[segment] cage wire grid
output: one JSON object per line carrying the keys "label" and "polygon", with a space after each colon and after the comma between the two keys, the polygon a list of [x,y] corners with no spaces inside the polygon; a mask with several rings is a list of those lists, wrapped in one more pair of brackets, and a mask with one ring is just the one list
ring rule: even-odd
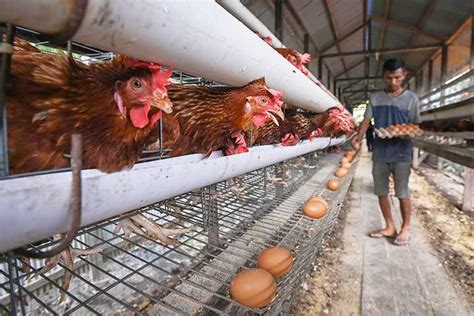
{"label": "cage wire grid", "polygon": [[[318,250],[324,237],[333,225],[350,183],[354,170],[354,165],[339,191],[331,192],[325,188],[325,183],[333,175],[335,155],[323,154],[311,154],[303,158],[297,158],[155,204],[140,209],[132,213],[110,219],[82,229],[72,247],[84,249],[101,246],[101,253],[76,258],[73,271],[62,264],[48,273],[35,276],[35,272],[43,265],[44,260],[31,260],[28,265],[31,271],[22,272],[18,261],[7,258],[8,262],[0,265],[0,313],[37,314],[100,314],[109,313],[160,314],[229,314],[251,312],[257,314],[274,314],[290,310],[297,287],[301,284],[303,276],[311,269]],[[264,248],[277,245],[291,249],[295,257],[293,268],[289,273],[277,279],[278,295],[270,305],[261,309],[250,309],[232,300],[229,294],[230,281],[235,274],[245,268],[255,267],[258,255]],[[123,233],[114,231],[116,222],[137,214],[141,214],[161,225],[173,227],[192,227],[191,231],[183,235],[175,246],[167,245],[143,235],[134,235],[126,240]],[[302,214],[301,205],[312,195],[321,196],[330,202],[330,211],[322,220],[311,220]],[[59,291],[65,270],[74,276],[66,294],[66,301],[58,305]],[[31,245],[32,249],[47,249],[56,242],[50,240],[45,242]],[[287,183],[273,184],[270,180],[281,177]],[[12,298],[17,307],[12,310]]]}

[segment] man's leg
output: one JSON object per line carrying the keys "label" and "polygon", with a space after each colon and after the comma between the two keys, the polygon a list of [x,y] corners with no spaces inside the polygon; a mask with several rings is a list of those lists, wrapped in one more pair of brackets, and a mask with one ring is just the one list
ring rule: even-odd
{"label": "man's leg", "polygon": [[402,219],[403,220],[400,233],[397,238],[396,242],[399,244],[405,244],[408,242],[409,236],[409,229],[410,221],[412,210],[411,202],[409,197],[405,198],[401,198],[399,199],[400,203],[400,207],[401,211]]}
{"label": "man's leg", "polygon": [[397,232],[396,231],[395,225],[391,211],[390,202],[390,200],[388,194],[383,196],[378,196],[379,204],[382,214],[385,220],[386,225],[384,229],[379,231],[381,235],[393,237],[395,237]]}
{"label": "man's leg", "polygon": [[402,218],[402,224],[400,232],[396,239],[394,243],[398,245],[405,245],[408,243],[409,237],[410,221],[412,210],[411,202],[409,196],[408,182],[411,169],[411,163],[402,162],[400,163],[396,163],[394,169],[394,174],[395,190],[396,194],[399,199]]}
{"label": "man's leg", "polygon": [[386,223],[385,228],[369,233],[370,237],[378,238],[383,237],[396,237],[396,230],[393,219],[391,211],[390,202],[388,194],[389,190],[389,184],[390,168],[388,163],[382,162],[373,162],[373,167],[372,171],[374,182],[374,193],[378,196],[379,204],[381,211]]}

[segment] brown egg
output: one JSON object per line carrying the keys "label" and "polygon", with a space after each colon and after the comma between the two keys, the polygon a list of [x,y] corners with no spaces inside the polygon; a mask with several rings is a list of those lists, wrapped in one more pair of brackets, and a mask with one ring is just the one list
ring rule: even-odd
{"label": "brown egg", "polygon": [[338,177],[345,177],[348,173],[348,169],[344,168],[338,168],[335,173],[335,176]]}
{"label": "brown egg", "polygon": [[332,191],[336,191],[340,188],[340,184],[337,180],[333,179],[330,179],[327,184],[327,188]]}
{"label": "brown egg", "polygon": [[230,292],[233,299],[243,305],[252,308],[260,308],[266,306],[272,301],[276,294],[277,287],[273,276],[266,270],[258,268],[253,268],[251,269],[247,269],[240,272],[232,279],[230,287]]}
{"label": "brown egg", "polygon": [[341,165],[341,167],[347,169],[351,168],[351,163],[349,162],[342,162]]}
{"label": "brown egg", "polygon": [[328,210],[327,203],[325,202],[320,201],[316,200],[311,200],[304,204],[303,210],[304,214],[309,217],[315,219],[319,219],[323,217],[327,212]]}
{"label": "brown egg", "polygon": [[350,162],[348,158],[344,156],[343,158],[342,156],[341,163],[341,164],[345,162],[348,163]]}
{"label": "brown egg", "polygon": [[315,201],[323,203],[325,206],[325,207],[329,209],[329,205],[328,204],[323,198],[314,196],[315,197],[311,197],[308,201],[309,202],[313,202]]}
{"label": "brown egg", "polygon": [[258,258],[257,263],[257,267],[264,269],[271,273],[274,276],[279,276],[284,274],[291,270],[293,263],[293,257],[291,253],[288,249],[281,247],[271,247],[266,249],[262,252]]}

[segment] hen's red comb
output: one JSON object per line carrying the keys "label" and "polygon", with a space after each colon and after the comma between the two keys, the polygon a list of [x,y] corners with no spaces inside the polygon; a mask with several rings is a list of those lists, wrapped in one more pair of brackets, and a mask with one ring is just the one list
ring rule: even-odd
{"label": "hen's red comb", "polygon": [[130,59],[125,62],[125,66],[132,68],[145,68],[150,70],[152,74],[152,88],[157,89],[165,93],[166,91],[166,86],[172,84],[169,80],[172,74],[173,69],[169,67],[167,71],[162,71],[161,65],[155,63],[142,61],[135,59]]}
{"label": "hen's red comb", "polygon": [[284,102],[279,100],[283,97],[283,93],[280,91],[269,88],[266,88],[269,93],[271,94],[274,101],[280,108],[283,103]]}

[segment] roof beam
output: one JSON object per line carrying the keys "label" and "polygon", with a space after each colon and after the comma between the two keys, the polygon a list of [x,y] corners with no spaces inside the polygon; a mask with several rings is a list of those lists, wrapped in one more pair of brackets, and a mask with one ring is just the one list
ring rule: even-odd
{"label": "roof beam", "polygon": [[[425,23],[426,23],[428,19],[431,15],[434,9],[437,4],[438,0],[432,0],[428,2],[428,5],[419,21],[417,25],[418,28],[422,29]],[[412,45],[413,43],[416,39],[418,35],[419,34],[415,33],[413,34],[412,34],[408,43],[408,46]],[[406,59],[409,52],[406,52],[403,57],[403,59]]]}
{"label": "roof beam", "polygon": [[336,81],[344,81],[361,80],[371,80],[382,79],[382,77],[380,76],[371,76],[367,77],[363,76],[365,77],[360,77],[344,78],[336,79]]}
{"label": "roof beam", "polygon": [[[388,20],[390,15],[391,9],[391,0],[386,0],[385,5],[385,10],[384,21],[379,46],[383,51],[385,42],[385,37],[387,29]],[[379,59],[377,63],[375,75],[378,75],[381,61],[381,59]]]}
{"label": "roof beam", "polygon": [[337,39],[338,40],[334,42],[321,49],[320,54],[323,54],[334,47],[353,35],[362,29],[366,26],[368,22],[364,22],[364,23],[358,26],[348,33],[341,37]]}
{"label": "roof beam", "polygon": [[397,53],[411,51],[417,51],[437,49],[441,48],[444,45],[441,43],[437,44],[432,44],[415,46],[407,47],[403,47],[383,49],[364,50],[356,51],[351,51],[342,53],[328,54],[319,56],[322,58],[332,58],[344,56],[365,55],[370,55],[384,53],[386,54],[391,53]]}
{"label": "roof beam", "polygon": [[[335,41],[337,42],[338,38],[332,13],[331,12],[329,5],[328,0],[323,0],[323,3],[326,15],[329,21],[329,25],[333,36]],[[342,63],[346,76],[348,76],[348,73],[347,66],[344,59],[341,57],[340,59]],[[336,44],[337,50],[340,54],[341,52],[340,45]]]}
{"label": "roof beam", "polygon": [[364,63],[365,59],[365,58],[360,61],[355,63],[347,68],[347,71],[344,71],[334,76],[335,79],[336,77],[336,79],[341,76],[341,75],[350,71],[361,64]]}
{"label": "roof beam", "polygon": [[287,0],[284,2],[288,10],[304,33],[309,35],[309,39],[310,41],[313,45],[317,54],[321,54],[321,52],[316,44],[314,40],[311,36],[309,31],[308,30],[305,26],[301,18],[298,14],[289,0]]}
{"label": "roof beam", "polygon": [[[414,25],[401,22],[394,20],[387,19],[387,23],[395,27],[408,30],[414,33],[426,36],[435,39],[439,41],[445,41],[447,38],[444,36],[439,35],[435,34],[425,31]],[[384,17],[383,16],[375,15],[371,15],[371,18],[375,20],[383,21]]]}

